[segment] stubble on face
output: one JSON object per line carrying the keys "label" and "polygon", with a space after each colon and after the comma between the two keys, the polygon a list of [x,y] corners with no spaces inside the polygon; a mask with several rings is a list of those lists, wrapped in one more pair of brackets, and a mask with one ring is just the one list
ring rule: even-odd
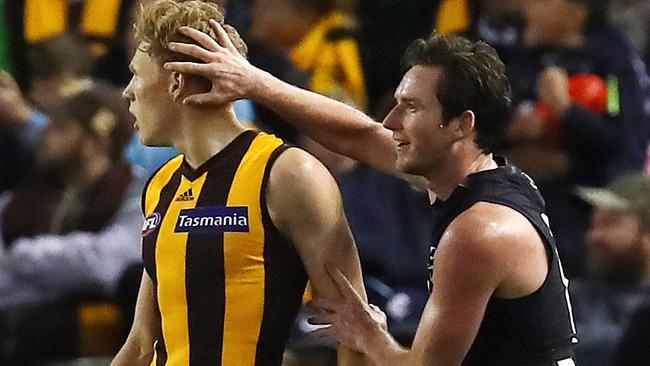
{"label": "stubble on face", "polygon": [[445,149],[449,148],[444,135],[445,131],[439,127],[442,123],[442,108],[436,94],[441,71],[440,67],[418,65],[411,68],[404,76],[395,94],[397,105],[393,111],[393,117],[400,121],[385,123],[392,130],[396,146],[396,168],[404,173],[425,176],[429,175],[432,170],[436,170],[440,159],[445,156]]}

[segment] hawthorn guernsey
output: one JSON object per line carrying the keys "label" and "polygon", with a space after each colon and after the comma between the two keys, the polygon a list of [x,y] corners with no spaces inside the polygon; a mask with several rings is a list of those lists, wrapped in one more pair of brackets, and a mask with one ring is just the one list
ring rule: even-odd
{"label": "hawthorn guernsey", "polygon": [[226,232],[249,232],[248,207],[232,207],[226,206],[224,207],[203,207],[181,210],[179,216],[176,226],[175,232],[193,233]]}

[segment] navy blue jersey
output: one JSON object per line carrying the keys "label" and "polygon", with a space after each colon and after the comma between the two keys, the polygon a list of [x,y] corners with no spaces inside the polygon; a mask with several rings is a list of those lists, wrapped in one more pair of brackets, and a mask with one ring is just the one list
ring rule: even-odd
{"label": "navy blue jersey", "polygon": [[573,344],[577,342],[576,333],[568,291],[568,282],[564,276],[552,233],[544,209],[544,202],[533,180],[521,170],[502,161],[498,161],[500,166],[496,169],[484,171],[470,175],[467,186],[458,186],[445,202],[438,201],[434,206],[434,210],[437,217],[437,224],[434,230],[429,269],[432,275],[435,262],[435,249],[444,232],[454,219],[477,202],[488,202],[510,207],[528,219],[535,228],[544,242],[549,262],[549,270],[543,285],[532,294],[520,298],[510,299],[502,299],[494,296],[489,300],[484,317],[476,338],[465,359],[463,366],[480,365],[484,366],[495,365],[574,365],[570,359],[558,364],[557,361],[570,358],[573,351]]}

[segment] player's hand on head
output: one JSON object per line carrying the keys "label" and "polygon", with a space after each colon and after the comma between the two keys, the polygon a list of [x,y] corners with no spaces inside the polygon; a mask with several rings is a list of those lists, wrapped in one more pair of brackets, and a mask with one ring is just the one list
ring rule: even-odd
{"label": "player's hand on head", "polygon": [[328,325],[313,332],[313,336],[332,336],[345,346],[352,349],[363,353],[369,343],[373,343],[378,337],[383,337],[387,332],[387,317],[377,306],[367,303],[355,290],[349,281],[341,271],[333,265],[327,264],[326,269],[328,274],[335,284],[341,296],[338,300],[322,299],[314,299],[307,306],[316,314],[309,318],[309,323],[316,325]]}
{"label": "player's hand on head", "polygon": [[165,69],[182,73],[192,74],[205,77],[213,83],[210,92],[189,96],[183,101],[188,104],[201,105],[218,105],[249,97],[251,91],[257,82],[255,75],[262,72],[250,64],[243,55],[241,55],[230,39],[224,27],[214,20],[210,20],[210,24],[216,32],[217,40],[215,40],[205,33],[189,27],[182,27],[180,31],[184,35],[194,40],[196,44],[177,42],[171,42],[168,47],[172,51],[192,57],[203,62],[168,62],[164,64]]}

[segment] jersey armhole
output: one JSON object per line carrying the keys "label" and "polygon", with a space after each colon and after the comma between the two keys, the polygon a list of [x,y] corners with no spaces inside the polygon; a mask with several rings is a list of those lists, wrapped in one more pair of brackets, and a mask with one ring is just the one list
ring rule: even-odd
{"label": "jersey armhole", "polygon": [[262,210],[262,219],[265,227],[272,228],[276,233],[280,234],[280,231],[275,224],[271,218],[266,202],[266,194],[268,187],[269,183],[269,179],[271,175],[271,170],[276,161],[280,156],[284,152],[291,148],[295,148],[295,146],[291,145],[285,143],[277,147],[271,154],[268,160],[264,169],[264,175],[262,178],[262,185],[260,188],[260,207]]}
{"label": "jersey armhole", "polygon": [[[275,149],[271,154],[266,165],[261,185],[260,200],[260,205],[262,217],[262,220],[265,230],[272,230],[265,235],[278,238],[283,238],[283,241],[290,242],[290,241],[277,227],[273,221],[268,211],[267,202],[266,198],[270,176],[271,171],[274,164],[282,153],[291,148],[298,148],[295,146],[284,143]],[[291,246],[295,251],[295,246]]]}

